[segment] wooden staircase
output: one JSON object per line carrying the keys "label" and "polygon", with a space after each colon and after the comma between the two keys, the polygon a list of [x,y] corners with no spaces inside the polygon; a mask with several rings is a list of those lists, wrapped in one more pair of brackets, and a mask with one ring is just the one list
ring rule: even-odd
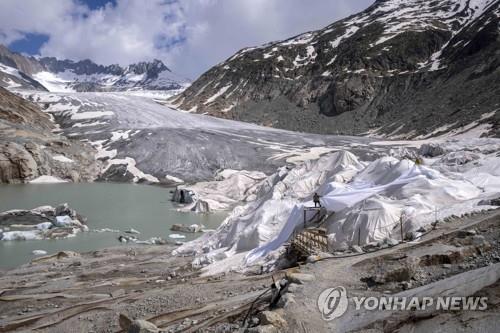
{"label": "wooden staircase", "polygon": [[302,255],[307,256],[321,252],[328,252],[328,248],[327,237],[325,228],[308,228],[295,233],[291,241],[291,247]]}
{"label": "wooden staircase", "polygon": [[[307,256],[319,253],[320,252],[328,252],[328,247],[327,230],[322,226],[329,216],[324,208],[320,207],[304,207],[304,229],[297,231],[295,231],[289,243],[289,247],[303,256]],[[312,210],[316,211],[310,219],[306,220],[307,212]]]}

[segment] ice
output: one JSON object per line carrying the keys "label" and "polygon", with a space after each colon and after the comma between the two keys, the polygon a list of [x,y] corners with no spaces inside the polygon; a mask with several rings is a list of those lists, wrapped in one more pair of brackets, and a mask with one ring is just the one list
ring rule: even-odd
{"label": "ice", "polygon": [[37,224],[36,227],[38,230],[47,230],[53,227],[53,224],[50,222],[44,222],[39,224]]}
{"label": "ice", "polygon": [[167,237],[174,239],[183,239],[187,237],[185,235],[177,234],[169,234],[169,236]]}
{"label": "ice", "polygon": [[43,250],[34,250],[33,249],[32,254],[38,256],[42,255],[46,255],[47,253],[47,251]]}
{"label": "ice", "polygon": [[80,120],[98,118],[108,116],[112,116],[115,114],[111,111],[94,111],[90,112],[84,112],[74,113],[71,117],[71,119],[76,120]]}
{"label": "ice", "polygon": [[56,216],[56,220],[55,218],[54,225],[57,227],[67,227],[75,225],[79,225],[82,224],[77,221],[78,220],[73,220],[70,216],[65,215],[63,216]]}
{"label": "ice", "polygon": [[52,183],[65,183],[68,181],[64,180],[63,180],[53,176],[44,175],[36,178],[28,182],[31,183],[35,184]]}
{"label": "ice", "polygon": [[28,231],[4,231],[3,234],[2,241],[16,241],[29,240],[33,240],[42,239],[42,235],[40,231],[36,230],[30,230]]}
{"label": "ice", "polygon": [[118,164],[120,165],[122,164],[127,165],[127,171],[131,173],[134,177],[133,182],[137,182],[142,179],[144,179],[150,182],[155,183],[159,183],[159,182],[158,178],[148,174],[146,174],[137,168],[135,159],[134,159],[130,157],[126,157],[123,159],[111,159],[103,172],[105,172],[110,166]]}
{"label": "ice", "polygon": [[172,181],[176,183],[183,183],[185,182],[181,179],[177,177],[169,175],[167,175],[164,177],[168,180]]}

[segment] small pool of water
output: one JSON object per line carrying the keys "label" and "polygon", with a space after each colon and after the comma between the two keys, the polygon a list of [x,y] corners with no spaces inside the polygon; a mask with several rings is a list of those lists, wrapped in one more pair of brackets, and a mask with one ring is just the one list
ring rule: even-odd
{"label": "small pool of water", "polygon": [[[211,229],[218,227],[225,217],[226,213],[201,214],[178,212],[171,201],[171,188],[144,185],[130,184],[98,183],[66,183],[64,184],[40,184],[0,185],[0,212],[12,209],[30,209],[44,205],[50,205],[54,206],[66,202],[79,213],[87,217],[87,224],[90,229],[97,229],[108,228],[122,231],[133,228],[141,232],[138,238],[145,241],[151,237],[161,237],[168,240],[168,235],[176,232],[170,231],[170,227],[176,223],[188,224],[201,224]],[[71,238],[55,240],[13,241],[0,241],[0,268],[11,268],[30,261],[34,256],[32,250],[46,250],[49,254],[64,250],[83,252],[120,245],[117,238],[121,233],[103,232],[105,233],[85,232]],[[186,238],[179,241],[192,240],[202,234],[197,234],[185,234]]]}

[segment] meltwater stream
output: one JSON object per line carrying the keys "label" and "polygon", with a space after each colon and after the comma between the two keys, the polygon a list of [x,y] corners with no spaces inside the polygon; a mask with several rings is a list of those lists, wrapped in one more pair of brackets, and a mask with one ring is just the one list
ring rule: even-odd
{"label": "meltwater stream", "polygon": [[[29,262],[34,256],[32,250],[45,250],[50,254],[58,251],[67,250],[82,252],[120,245],[117,238],[124,231],[133,228],[141,232],[138,238],[144,240],[154,237],[161,237],[168,240],[168,234],[175,233],[169,230],[174,223],[193,224],[202,224],[207,228],[216,228],[222,221],[226,214],[199,214],[178,212],[170,200],[170,188],[144,185],[104,183],[69,183],[65,184],[42,184],[0,185],[0,212],[13,209],[30,209],[44,205],[50,205],[54,206],[66,202],[79,213],[87,217],[87,224],[90,230],[106,228],[121,230],[121,233],[106,232],[102,233],[92,232],[78,233],[76,237],[56,240],[8,241],[0,241],[0,268],[10,268]],[[201,235],[202,234],[185,234],[186,238],[180,241],[190,240]]]}

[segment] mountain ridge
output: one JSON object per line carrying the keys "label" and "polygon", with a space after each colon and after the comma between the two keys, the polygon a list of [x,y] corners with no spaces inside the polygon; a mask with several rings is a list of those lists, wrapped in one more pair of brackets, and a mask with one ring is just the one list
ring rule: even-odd
{"label": "mountain ridge", "polygon": [[[495,114],[500,104],[498,82],[499,45],[498,20],[500,13],[498,0],[463,0],[459,1],[439,0],[385,0],[377,1],[365,10],[318,30],[304,33],[291,38],[241,50],[203,74],[186,90],[170,101],[183,110],[256,123],[263,125],[299,131],[333,134],[338,133],[359,135],[363,134],[411,138],[424,137],[445,125],[459,133],[472,123],[483,128],[485,135],[499,136],[499,117]],[[457,123],[449,122],[451,115]],[[441,100],[443,96],[451,102]]]}
{"label": "mountain ridge", "polygon": [[0,86],[7,88],[28,88],[38,90],[47,90],[55,92],[81,91],[112,91],[135,90],[176,90],[183,89],[190,81],[171,71],[161,60],[155,59],[149,62],[140,62],[124,66],[114,64],[105,66],[97,64],[88,59],[76,61],[66,59],[62,60],[52,57],[44,57],[36,58],[32,56],[27,56],[11,51],[5,45],[0,45]]}

